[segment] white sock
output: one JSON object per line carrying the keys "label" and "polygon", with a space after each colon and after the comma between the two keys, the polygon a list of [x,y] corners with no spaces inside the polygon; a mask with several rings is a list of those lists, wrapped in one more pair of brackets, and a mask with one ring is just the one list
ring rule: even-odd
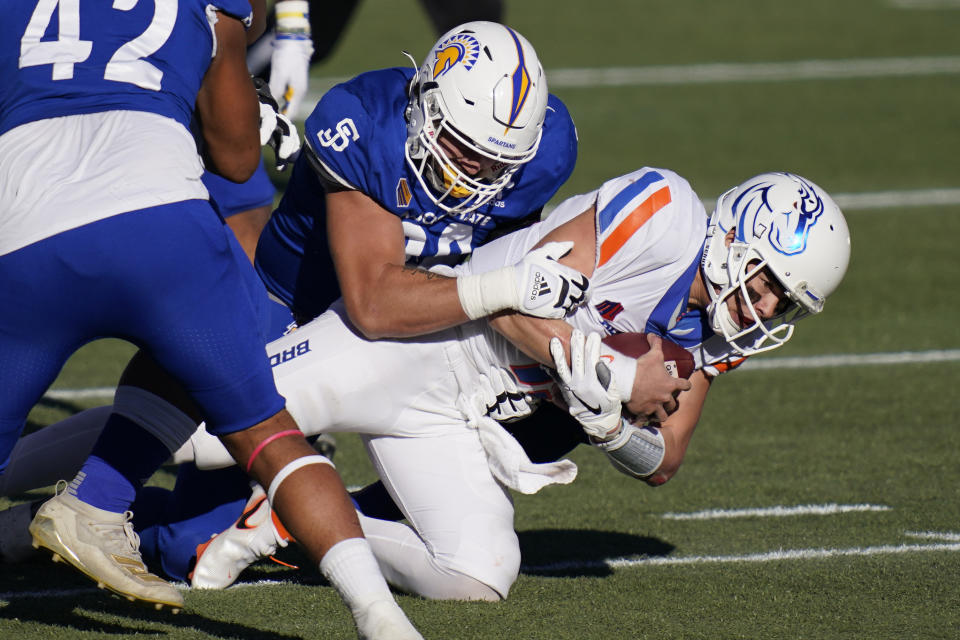
{"label": "white sock", "polygon": [[321,560],[319,568],[328,581],[335,587],[347,605],[355,615],[363,611],[372,603],[379,600],[388,600],[393,602],[393,597],[368,543],[365,538],[349,538],[338,543],[331,547]]}

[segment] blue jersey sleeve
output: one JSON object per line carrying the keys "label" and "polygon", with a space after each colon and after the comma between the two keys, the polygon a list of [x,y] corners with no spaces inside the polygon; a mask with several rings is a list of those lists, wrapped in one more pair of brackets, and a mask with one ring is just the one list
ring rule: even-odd
{"label": "blue jersey sleeve", "polygon": [[394,208],[387,198],[395,192],[397,176],[405,174],[406,166],[403,150],[405,135],[403,112],[406,102],[406,85],[409,79],[409,71],[400,69],[386,69],[363,74],[348,82],[336,86],[325,94],[305,122],[305,137],[312,150],[330,174],[345,186],[365,193],[390,210]]}
{"label": "blue jersey sleeve", "polygon": [[55,3],[25,0],[2,2],[4,19],[0,23],[0,82],[5,89],[0,94],[0,133],[25,123],[48,118],[113,110],[145,111],[172,118],[189,128],[196,97],[214,52],[214,40],[208,8],[249,23],[252,16],[248,0],[183,0],[175,3],[147,0],[120,7],[111,2]]}
{"label": "blue jersey sleeve", "polygon": [[575,166],[578,150],[578,142],[576,128],[567,108],[559,98],[550,94],[541,141],[535,157],[520,170],[514,180],[515,186],[509,197],[525,202],[528,211],[535,211],[543,207],[555,194],[571,175]]}

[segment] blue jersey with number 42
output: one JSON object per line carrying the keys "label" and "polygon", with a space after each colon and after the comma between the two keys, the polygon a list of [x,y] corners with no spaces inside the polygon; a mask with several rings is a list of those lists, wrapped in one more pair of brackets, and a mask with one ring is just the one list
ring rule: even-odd
{"label": "blue jersey with number 42", "polygon": [[116,110],[146,111],[175,119],[189,128],[196,96],[214,51],[213,31],[208,17],[208,6],[250,24],[251,10],[248,0],[0,0],[0,133],[28,122],[62,116]]}

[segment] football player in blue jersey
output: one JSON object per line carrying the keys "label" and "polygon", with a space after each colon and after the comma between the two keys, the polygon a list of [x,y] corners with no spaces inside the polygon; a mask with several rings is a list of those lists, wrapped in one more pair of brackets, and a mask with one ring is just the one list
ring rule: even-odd
{"label": "football player in blue jersey", "polygon": [[[5,465],[28,414],[71,353],[87,341],[113,335],[135,343],[180,382],[234,456],[283,503],[282,518],[348,602],[362,637],[421,638],[393,600],[365,540],[336,470],[307,444],[275,390],[258,321],[263,289],[237,243],[210,206],[200,176],[204,165],[235,183],[249,179],[260,156],[257,94],[245,67],[246,32],[253,19],[247,0],[190,0],[106,4],[0,1],[0,76],[6,88],[0,100],[0,308],[0,380],[5,390],[0,403],[0,471]],[[143,470],[160,464],[182,435],[164,425],[147,433],[119,411],[112,414],[95,450],[75,479],[40,507],[29,528],[34,540],[105,587],[129,599],[177,609],[184,603],[179,591],[144,568],[127,509],[137,487]],[[129,464],[99,458],[100,445],[133,453]],[[194,119],[202,138],[202,161],[190,129]],[[106,491],[100,482],[85,482],[88,476],[115,478]]]}
{"label": "football player in blue jersey", "polygon": [[[283,197],[261,237],[256,260],[257,269],[271,293],[290,307],[300,320],[315,317],[342,294],[353,324],[368,337],[395,337],[428,332],[507,308],[519,308],[518,301],[506,299],[515,288],[505,277],[502,283],[459,282],[429,274],[421,267],[458,262],[493,235],[531,222],[574,169],[577,145],[575,127],[563,103],[547,92],[547,81],[532,45],[513,29],[496,23],[474,22],[459,26],[441,37],[418,69],[392,68],[365,73],[328,91],[305,122],[305,145]],[[570,296],[583,296],[586,281],[570,274]],[[496,291],[502,292],[503,300],[485,300]]]}

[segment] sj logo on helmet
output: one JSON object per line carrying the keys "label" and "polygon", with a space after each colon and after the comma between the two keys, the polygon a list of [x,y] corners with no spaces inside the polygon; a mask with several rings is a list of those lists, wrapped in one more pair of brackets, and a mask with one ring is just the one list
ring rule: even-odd
{"label": "sj logo on helmet", "polygon": [[433,79],[445,74],[457,64],[462,63],[465,69],[469,71],[473,66],[477,59],[480,47],[478,41],[471,35],[464,33],[459,33],[442,42],[435,50],[435,58],[432,71]]}
{"label": "sj logo on helmet", "polygon": [[320,130],[317,134],[317,138],[322,147],[332,147],[334,151],[341,152],[348,146],[351,141],[355,141],[359,139],[359,134],[351,118],[345,118],[337,123],[336,134],[333,134],[331,129]]}

